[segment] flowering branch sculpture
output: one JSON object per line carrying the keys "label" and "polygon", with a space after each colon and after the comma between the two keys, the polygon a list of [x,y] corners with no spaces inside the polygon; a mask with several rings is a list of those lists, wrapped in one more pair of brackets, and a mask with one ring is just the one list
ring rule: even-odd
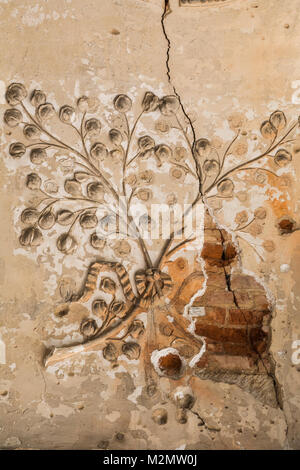
{"label": "flowering branch sculpture", "polygon": [[[70,302],[85,303],[90,299],[96,287],[99,273],[109,271],[116,273],[124,295],[124,300],[116,299],[116,284],[110,277],[101,277],[100,291],[111,296],[109,303],[101,297],[92,302],[92,318],[84,318],[79,327],[86,350],[90,350],[101,343],[104,357],[113,363],[121,352],[131,359],[138,358],[141,350],[138,340],[144,332],[143,322],[135,317],[163,299],[172,288],[173,280],[164,267],[173,254],[194,241],[194,237],[184,238],[175,243],[185,226],[185,218],[199,203],[208,208],[210,198],[232,198],[235,188],[233,177],[239,172],[261,171],[276,175],[270,168],[255,166],[266,157],[280,168],[292,161],[292,153],[284,147],[294,141],[292,135],[298,125],[298,121],[288,126],[285,114],[281,111],[275,111],[262,124],[260,130],[262,137],[269,143],[261,153],[228,168],[227,162],[233,147],[241,136],[239,128],[222,156],[207,138],[193,139],[194,131],[181,114],[178,99],[174,96],[166,96],[159,98],[151,92],[145,92],[138,115],[131,126],[129,119],[132,108],[132,100],[122,93],[114,98],[113,105],[116,114],[115,125],[104,135],[102,124],[96,116],[97,102],[85,96],[78,98],[76,107],[64,104],[57,112],[42,90],[34,90],[30,96],[30,103],[26,104],[27,92],[23,84],[13,83],[6,90],[6,100],[11,107],[5,111],[4,118],[5,124],[12,129],[23,125],[23,135],[27,142],[16,141],[9,145],[9,155],[15,159],[21,159],[28,152],[30,161],[37,168],[50,158],[57,159],[56,151],[62,151],[73,158],[74,166],[72,177],[64,178],[64,195],[59,195],[56,184],[44,184],[38,171],[30,172],[26,178],[26,186],[40,196],[38,202],[22,211],[21,220],[24,225],[19,238],[20,244],[25,247],[35,247],[43,242],[43,234],[56,225],[68,228],[57,237],[56,248],[65,255],[74,253],[78,244],[74,232],[78,226],[89,233],[89,243],[96,250],[102,250],[107,240],[96,231],[99,226],[110,235],[112,222],[117,216],[130,230],[126,235],[137,243],[144,261],[144,268],[135,273],[135,287],[131,285],[127,271],[121,263],[99,259],[90,267],[83,292],[69,299]],[[143,236],[143,226],[153,222],[145,214],[137,220],[132,210],[133,201],[149,202],[153,194],[151,190],[154,174],[153,170],[148,168],[137,175],[131,170],[139,166],[143,162],[149,162],[162,174],[167,168],[173,181],[182,182],[187,175],[193,180],[194,195],[190,205],[173,229],[154,260],[150,256],[147,240]],[[154,138],[148,135],[136,136],[139,125],[150,113],[161,113],[165,121],[157,121],[156,132],[163,132],[170,127],[180,134],[185,142],[184,146],[174,146],[155,142]],[[169,346],[184,336],[199,351],[203,345],[203,341],[187,331],[184,321],[173,322]],[[236,229],[238,233],[245,231],[254,220],[263,220],[266,215],[264,208],[258,208],[252,221],[240,215]],[[80,351],[77,345],[57,350],[48,358],[48,363],[53,363]],[[72,142],[65,140],[63,127],[59,136],[49,128],[54,119],[72,131]],[[116,248],[120,256],[129,252],[130,245],[123,239]],[[117,164],[119,173],[116,182],[107,169],[108,164]],[[59,316],[67,315],[68,309],[64,306],[56,311]],[[101,219],[97,216],[100,207],[105,213]],[[172,205],[176,199],[169,198],[168,204]]]}

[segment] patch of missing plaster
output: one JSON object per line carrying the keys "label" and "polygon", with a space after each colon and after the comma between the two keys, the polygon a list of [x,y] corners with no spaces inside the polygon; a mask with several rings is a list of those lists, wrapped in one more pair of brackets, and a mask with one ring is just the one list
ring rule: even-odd
{"label": "patch of missing plaster", "polygon": [[183,372],[186,364],[184,358],[182,358],[179,354],[177,349],[170,347],[160,350],[154,350],[151,355],[151,362],[155,370],[159,376],[164,376],[164,374],[161,369],[159,363],[161,358],[168,356],[170,354],[177,356],[180,358],[182,364],[181,369],[178,375],[178,376],[182,375]]}

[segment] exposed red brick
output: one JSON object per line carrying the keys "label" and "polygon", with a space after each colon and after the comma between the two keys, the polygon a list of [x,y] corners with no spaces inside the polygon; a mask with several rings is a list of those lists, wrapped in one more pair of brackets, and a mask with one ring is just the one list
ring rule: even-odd
{"label": "exposed red brick", "polygon": [[222,344],[224,353],[232,355],[245,356],[247,356],[253,354],[254,352],[250,344],[247,344],[229,343],[226,342]]}
{"label": "exposed red brick", "polygon": [[257,310],[237,309],[229,309],[228,322],[229,325],[241,325],[245,324],[260,325],[264,316],[269,313],[268,310]]}
{"label": "exposed red brick", "polygon": [[223,255],[223,247],[222,243],[213,243],[205,242],[203,246],[203,247],[201,255],[204,259],[210,260],[213,262],[215,260],[221,260]]}
{"label": "exposed red brick", "polygon": [[230,262],[235,258],[237,254],[235,246],[230,242],[226,242],[224,252],[224,256],[225,260],[230,261]]}
{"label": "exposed red brick", "polygon": [[255,289],[262,292],[263,293],[265,292],[263,286],[258,283],[253,276],[246,275],[242,274],[238,273],[240,274],[233,274],[231,277],[231,288],[234,290],[239,290],[244,289],[248,290],[251,289]]}
{"label": "exposed red brick", "polygon": [[233,294],[230,292],[223,289],[216,289],[212,287],[208,287],[204,295],[195,299],[195,303],[197,300],[197,305],[200,306],[227,306],[225,305],[232,307],[234,306]]}
{"label": "exposed red brick", "polygon": [[252,328],[250,331],[249,336],[251,345],[252,345],[254,350],[260,353],[262,353],[267,350],[266,349],[268,344],[268,334],[264,332],[261,328]]}
{"label": "exposed red brick", "polygon": [[[205,307],[205,315],[202,317],[198,317],[197,322],[203,322],[205,323],[210,322],[219,323],[223,324],[225,320],[226,314],[226,309],[219,307]],[[198,304],[195,299],[193,306],[198,306]]]}
{"label": "exposed red brick", "polygon": [[166,376],[171,377],[178,376],[180,373],[182,366],[182,362],[180,358],[177,354],[170,353],[165,356],[162,356],[159,360],[159,367],[160,369]]}
{"label": "exposed red brick", "polygon": [[215,354],[209,354],[204,357],[202,357],[200,361],[196,364],[196,367],[201,368],[217,369],[228,370],[242,371],[251,369],[256,370],[254,359],[249,356],[242,356],[219,354],[221,355]]}
{"label": "exposed red brick", "polygon": [[254,302],[253,298],[249,292],[241,290],[234,290],[236,302],[239,308],[244,309],[252,309],[254,306]]}
{"label": "exposed red brick", "polygon": [[207,337],[216,341],[223,342],[245,343],[248,341],[247,332],[246,328],[238,328],[240,329],[232,328],[220,327],[213,325],[203,325],[202,323],[196,322],[195,328],[195,332],[197,335]]}

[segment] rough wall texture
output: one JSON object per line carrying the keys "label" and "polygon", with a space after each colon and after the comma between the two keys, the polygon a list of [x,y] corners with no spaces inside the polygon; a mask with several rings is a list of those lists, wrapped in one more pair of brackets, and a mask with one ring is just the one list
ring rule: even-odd
{"label": "rough wall texture", "polygon": [[[299,158],[300,141],[298,127],[300,69],[299,0],[228,0],[221,1],[97,0],[0,0],[0,12],[2,53],[0,58],[1,148],[1,203],[2,217],[0,270],[1,296],[0,331],[0,448],[67,449],[299,449],[300,383],[296,340],[300,340],[299,303]],[[173,229],[181,220],[173,206],[191,203],[200,214],[193,226],[196,236],[163,238],[161,227],[155,240],[130,235],[110,239],[112,210],[117,202],[122,214],[134,201],[143,204],[143,210],[136,208],[137,219],[126,213],[133,232],[141,234],[151,222],[144,210],[161,203],[168,208]],[[99,238],[99,224],[106,235]]]}

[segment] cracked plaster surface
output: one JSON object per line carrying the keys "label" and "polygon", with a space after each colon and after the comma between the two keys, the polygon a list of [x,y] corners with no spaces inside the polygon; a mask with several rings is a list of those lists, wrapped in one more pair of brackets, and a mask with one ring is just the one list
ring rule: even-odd
{"label": "cracked plaster surface", "polygon": [[[299,448],[299,371],[291,362],[292,342],[299,337],[299,268],[298,231],[281,240],[275,228],[275,221],[281,214],[279,205],[263,193],[243,196],[246,200],[235,203],[239,209],[245,207],[251,211],[257,200],[267,202],[271,213],[264,237],[275,241],[277,250],[262,260],[254,256],[247,244],[243,245],[241,257],[244,268],[262,280],[275,300],[272,322],[272,339],[271,350],[275,364],[274,378],[280,389],[280,408],[270,408],[236,386],[192,377],[189,384],[198,398],[186,424],[180,425],[175,421],[172,403],[163,400],[174,389],[164,377],[158,379],[163,401],[170,417],[166,426],[158,428],[151,418],[151,405],[143,396],[141,383],[132,364],[128,370],[121,366],[113,371],[96,354],[90,354],[45,371],[41,362],[44,347],[40,333],[58,300],[57,287],[59,275],[72,272],[75,283],[80,284],[85,265],[71,260],[70,267],[62,265],[61,260],[49,259],[37,268],[37,260],[17,251],[17,238],[14,230],[12,209],[22,196],[21,177],[11,178],[13,170],[1,163],[2,194],[1,201],[5,229],[1,234],[1,271],[2,293],[0,332],[6,354],[6,364],[0,364],[0,447],[5,448],[48,448],[175,449],[183,446],[187,449],[258,449]],[[199,10],[179,7],[176,1],[144,0],[129,0],[125,2],[103,0],[101,10],[97,1],[89,0],[87,6],[76,0],[60,2],[18,1],[0,3],[1,36],[11,45],[4,51],[0,64],[2,92],[10,81],[22,81],[33,87],[38,85],[53,92],[58,102],[77,94],[92,93],[95,89],[103,101],[116,92],[127,93],[140,98],[147,89],[163,94],[175,94],[179,99],[184,114],[192,125],[194,136],[214,135],[216,140],[232,136],[228,120],[235,112],[247,117],[251,127],[262,121],[265,115],[278,107],[294,116],[298,112],[291,100],[294,90],[291,84],[298,79],[293,64],[298,61],[297,11],[299,0],[291,0],[287,6],[278,0],[234,2],[226,8]],[[300,164],[294,160],[294,181],[287,196],[289,214],[297,218],[299,190],[295,184]],[[223,225],[230,224],[235,206],[227,202],[221,213]]]}

